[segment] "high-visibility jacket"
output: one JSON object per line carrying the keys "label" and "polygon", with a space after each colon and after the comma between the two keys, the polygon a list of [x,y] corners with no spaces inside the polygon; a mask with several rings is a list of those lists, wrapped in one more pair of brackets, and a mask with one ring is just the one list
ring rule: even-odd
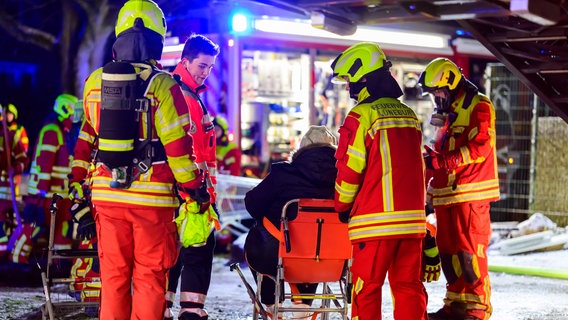
{"label": "high-visibility jacket", "polygon": [[241,153],[237,146],[234,142],[229,142],[225,145],[221,145],[217,144],[216,152],[217,156],[217,167],[219,171],[228,171],[228,174],[236,176],[241,176]]}
{"label": "high-visibility jacket", "polygon": [[8,125],[9,129],[9,130],[14,132],[14,141],[13,146],[14,148],[17,144],[21,144],[25,151],[26,152],[28,151],[29,145],[29,138],[24,126],[14,121],[12,123]]}
{"label": "high-visibility jacket", "polygon": [[62,123],[58,121],[55,113],[52,113],[40,131],[38,140],[36,144],[34,157],[30,171],[30,179],[27,192],[31,195],[39,195],[42,197],[50,197],[55,193],[67,195],[67,177],[70,172],[70,156],[66,144],[67,134]]}
{"label": "high-visibility jacket", "polygon": [[472,101],[467,105],[463,105],[467,95],[464,90],[458,94],[456,101],[451,104],[451,109],[456,116],[449,116],[444,127],[439,130],[436,135],[433,149],[441,153],[444,158],[451,158],[453,162],[458,164],[457,168],[449,172],[445,169],[434,170],[428,189],[428,200],[435,206],[442,206],[475,201],[493,201],[498,200],[500,195],[498,177],[498,169],[496,157],[496,151],[495,110],[490,100],[485,96],[479,93],[467,100]]}
{"label": "high-visibility jacket", "polygon": [[[146,173],[140,175],[128,189],[111,188],[109,184],[111,180],[111,172],[103,163],[97,163],[92,179],[92,199],[93,203],[110,206],[135,208],[144,207],[178,207],[179,203],[175,195],[173,186],[176,181],[188,188],[197,188],[199,184],[195,185],[197,168],[194,162],[192,137],[188,134],[190,127],[188,109],[179,86],[171,75],[164,73],[159,73],[149,85],[145,97],[150,100],[150,105],[152,124],[152,141],[158,141],[163,144],[168,161],[155,161]],[[100,122],[102,68],[94,71],[86,81],[83,99],[85,115],[77,143],[74,150],[75,156],[72,168],[72,182],[84,180],[87,175],[92,157],[92,151],[97,148],[97,140]],[[141,116],[139,139],[145,139],[148,135],[146,128],[146,117]],[[148,68],[142,73],[142,77],[148,77],[150,72]],[[141,68],[136,66],[137,72],[141,72]]]}
{"label": "high-visibility jacket", "polygon": [[380,98],[376,100],[364,101],[369,95],[365,88],[359,95],[359,104],[351,109],[339,130],[339,142],[336,154],[338,174],[335,185],[335,209],[339,212],[350,211],[349,234],[352,242],[393,238],[412,238],[425,237],[425,228],[424,202],[425,198],[424,173],[425,169],[422,153],[422,135],[420,123],[415,114],[410,108],[395,98]]}
{"label": "high-visibility jacket", "polygon": [[[186,87],[182,86],[184,97],[189,109],[191,123],[190,132],[192,136],[194,145],[194,154],[196,158],[196,162],[199,167],[204,170],[209,170],[209,175],[215,183],[216,171],[216,144],[215,131],[211,116],[205,105],[203,104],[198,95],[207,90],[207,86],[205,84],[198,86],[192,77],[180,61],[172,73],[178,75]],[[187,89],[192,90],[189,93]]]}
{"label": "high-visibility jacket", "polygon": [[18,126],[13,123],[13,125],[9,125],[8,136],[11,151],[10,160],[12,168],[8,168],[7,157],[8,156],[5,150],[4,138],[4,134],[0,127],[0,200],[11,200],[11,194],[10,183],[8,179],[8,170],[13,169],[15,174],[22,174],[29,164],[30,160],[27,154],[27,150],[29,141],[26,133],[22,126]]}

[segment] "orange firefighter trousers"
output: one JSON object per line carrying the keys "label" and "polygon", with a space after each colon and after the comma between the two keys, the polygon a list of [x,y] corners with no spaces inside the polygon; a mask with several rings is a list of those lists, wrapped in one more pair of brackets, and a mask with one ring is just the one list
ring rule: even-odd
{"label": "orange firefighter trousers", "polygon": [[426,309],[427,295],[421,280],[422,238],[404,238],[362,242],[353,244],[353,261],[351,270],[353,275],[352,310],[352,319],[363,320],[378,320],[382,319],[381,305],[382,301],[382,288],[388,271],[388,278],[394,305],[394,320],[423,320],[427,319]]}
{"label": "orange firefighter trousers", "polygon": [[447,281],[446,290],[446,296],[444,300],[444,308],[450,311],[453,304],[461,305],[462,311],[469,315],[482,319],[488,319],[492,312],[490,300],[491,292],[486,251],[489,244],[491,233],[490,217],[489,213],[490,205],[486,202],[474,202],[454,205],[447,207],[436,207],[437,229],[436,239],[441,259],[443,272]]}
{"label": "orange firefighter trousers", "polygon": [[98,252],[100,261],[101,283],[102,287],[101,298],[100,319],[105,320],[113,319],[118,320],[141,319],[155,320],[162,319],[165,308],[165,299],[167,272],[173,266],[178,255],[176,229],[173,219],[174,210],[170,208],[121,208],[99,205],[95,203],[98,241]]}

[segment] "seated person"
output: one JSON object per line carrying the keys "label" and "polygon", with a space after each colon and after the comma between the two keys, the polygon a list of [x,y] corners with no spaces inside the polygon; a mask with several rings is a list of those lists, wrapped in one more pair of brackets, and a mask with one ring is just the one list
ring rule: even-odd
{"label": "seated person", "polygon": [[[256,280],[256,271],[276,278],[279,240],[270,234],[280,228],[281,211],[285,203],[292,199],[305,198],[333,199],[335,178],[337,173],[334,155],[336,148],[336,138],[325,126],[312,126],[301,139],[299,149],[291,154],[291,161],[285,161],[272,164],[270,173],[254,188],[245,194],[245,205],[247,210],[256,221],[249,232],[245,242],[245,257]],[[264,278],[261,287],[261,302],[267,306],[267,312],[272,313],[275,301],[275,283],[268,278]],[[292,285],[292,292],[309,293],[315,293],[318,284],[312,284]],[[312,300],[306,299],[300,301],[294,301],[294,305],[300,308],[311,305]],[[306,317],[306,313],[294,313],[294,318]],[[291,205],[290,210],[298,207]]]}

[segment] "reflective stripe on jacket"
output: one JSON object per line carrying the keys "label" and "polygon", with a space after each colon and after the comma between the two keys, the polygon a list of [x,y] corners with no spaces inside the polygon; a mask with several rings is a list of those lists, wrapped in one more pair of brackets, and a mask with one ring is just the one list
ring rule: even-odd
{"label": "reflective stripe on jacket", "polygon": [[[191,183],[196,177],[196,166],[194,162],[192,140],[189,134],[190,125],[188,109],[179,86],[170,74],[160,73],[151,82],[147,89],[145,97],[149,99],[153,122],[152,127],[152,140],[161,142],[164,146],[168,162],[155,162],[147,172],[139,176],[128,189],[115,189],[108,187],[111,180],[111,171],[104,165],[99,162],[93,175],[92,198],[93,202],[122,207],[177,207],[179,203],[174,193],[173,186],[176,181],[182,184]],[[75,150],[75,157],[72,170],[74,181],[82,181],[87,175],[88,169],[92,156],[92,150],[97,147],[97,139],[100,121],[99,112],[101,105],[101,83],[102,67],[92,73],[87,80],[84,93],[84,105],[85,117]],[[146,130],[146,119],[142,115],[140,123],[140,138],[144,139],[149,134]]]}
{"label": "reflective stripe on jacket", "polygon": [[[422,136],[420,123],[415,114],[410,108],[394,98],[381,98],[369,103],[358,104],[350,111],[339,131],[340,137],[336,154],[338,173],[335,186],[335,207],[338,212],[350,211],[349,232],[352,242],[374,239],[414,237],[424,237],[425,231],[424,200],[425,196],[424,179],[424,166],[422,152]],[[362,91],[359,100],[364,101],[366,91]]]}
{"label": "reflective stripe on jacket", "polygon": [[439,152],[445,157],[457,157],[458,167],[450,173],[444,169],[434,170],[428,189],[428,200],[435,206],[439,206],[476,201],[494,201],[499,199],[498,167],[496,157],[496,151],[495,110],[490,100],[482,94],[476,94],[467,107],[463,105],[466,94],[462,91],[451,107],[457,118],[451,124],[448,116],[446,126],[440,129],[436,135],[433,149]]}

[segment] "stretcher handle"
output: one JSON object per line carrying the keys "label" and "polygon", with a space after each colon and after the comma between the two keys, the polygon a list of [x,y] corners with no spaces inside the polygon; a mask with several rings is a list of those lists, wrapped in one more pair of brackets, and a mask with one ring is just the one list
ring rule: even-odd
{"label": "stretcher handle", "polygon": [[317,237],[316,245],[315,260],[318,261],[319,261],[320,250],[321,244],[322,228],[324,221],[324,219],[323,218],[319,218],[315,220],[318,226]]}
{"label": "stretcher handle", "polygon": [[230,270],[231,272],[235,270],[236,270],[239,276],[243,282],[251,300],[260,314],[263,320],[269,320],[269,317],[266,311],[256,297],[256,295],[252,287],[248,282],[242,272],[238,263],[232,263],[230,266]]}
{"label": "stretcher handle", "polygon": [[59,194],[55,193],[54,195],[53,193],[52,199],[50,204],[49,209],[51,213],[55,213],[57,210],[57,201],[64,199]]}
{"label": "stretcher handle", "polygon": [[283,219],[282,219],[284,227],[284,231],[283,231],[286,250],[286,251],[288,254],[291,250],[291,246],[289,230],[288,225],[288,220],[289,219],[285,218]]}

